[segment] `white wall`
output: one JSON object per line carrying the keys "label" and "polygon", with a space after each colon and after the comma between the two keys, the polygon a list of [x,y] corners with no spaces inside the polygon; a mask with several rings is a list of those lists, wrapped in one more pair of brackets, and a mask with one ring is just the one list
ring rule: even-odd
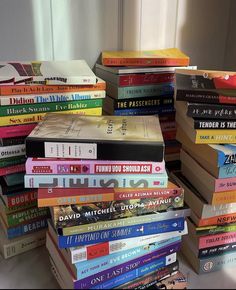
{"label": "white wall", "polygon": [[235,16],[236,6],[236,1],[230,0],[94,0],[0,0],[0,60],[38,59],[42,60],[51,59],[71,59],[82,58],[86,59],[90,66],[93,66],[102,50],[131,49],[154,49],[172,47],[177,46],[190,56],[192,64],[202,68],[215,69],[221,69],[228,68],[236,70],[236,20]]}

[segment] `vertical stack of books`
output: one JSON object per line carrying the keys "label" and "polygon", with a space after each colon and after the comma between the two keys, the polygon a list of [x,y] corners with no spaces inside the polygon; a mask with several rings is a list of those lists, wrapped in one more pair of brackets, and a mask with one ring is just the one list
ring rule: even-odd
{"label": "vertical stack of books", "polygon": [[109,289],[113,288],[128,289],[145,289],[157,283],[162,279],[169,277],[168,281],[162,282],[177,284],[180,280],[186,287],[186,280],[178,270],[178,262],[176,258],[176,253],[180,248],[182,236],[187,233],[185,217],[189,214],[189,209],[184,206],[183,199],[183,189],[168,181],[163,159],[164,151],[164,143],[159,122],[158,116],[86,116],[55,114],[49,113],[37,126],[26,139],[26,150],[27,158],[25,181],[26,188],[38,188],[38,207],[50,206],[52,217],[47,235],[47,245],[54,274],[62,288],[83,289]]}
{"label": "vertical stack of books", "polygon": [[235,108],[236,100],[236,87],[235,82],[236,76],[235,72],[209,71],[205,70],[191,71],[176,70],[176,103],[177,139],[182,143],[181,160],[182,165],[181,169],[182,173],[176,172],[173,176],[185,190],[185,201],[192,208],[191,216],[188,220],[189,234],[183,241],[183,252],[198,273],[208,273],[229,266],[236,265],[236,192],[236,112]]}
{"label": "vertical stack of books", "polygon": [[24,185],[25,163],[25,138],[28,135],[47,112],[59,112],[81,114],[88,114],[101,115],[102,111],[102,100],[105,96],[105,82],[97,79],[93,72],[83,60],[74,60],[72,61],[18,62],[0,62],[0,135],[1,141],[0,150],[1,154],[0,159],[0,184],[1,188],[0,199],[0,228],[1,232],[0,247],[5,258],[7,258],[42,244],[45,240],[45,231],[41,231],[37,234],[30,234],[47,226],[47,220],[49,213],[47,209],[37,209],[37,190],[25,190]]}
{"label": "vertical stack of books", "polygon": [[167,49],[148,51],[104,51],[102,54],[102,63],[96,63],[96,74],[107,82],[107,95],[104,102],[103,108],[104,114],[121,115],[151,115],[158,114],[165,144],[165,162],[179,160],[180,145],[176,140],[175,112],[173,94],[174,96],[174,72],[177,67],[189,68],[189,57],[176,48]]}

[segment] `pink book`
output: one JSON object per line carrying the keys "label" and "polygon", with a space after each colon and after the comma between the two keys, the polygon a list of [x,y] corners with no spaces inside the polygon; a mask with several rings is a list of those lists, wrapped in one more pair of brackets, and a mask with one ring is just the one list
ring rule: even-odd
{"label": "pink book", "polygon": [[26,164],[26,173],[29,174],[148,174],[165,173],[165,162],[150,162],[128,161],[115,161],[93,160],[64,159],[48,158],[28,158]]}

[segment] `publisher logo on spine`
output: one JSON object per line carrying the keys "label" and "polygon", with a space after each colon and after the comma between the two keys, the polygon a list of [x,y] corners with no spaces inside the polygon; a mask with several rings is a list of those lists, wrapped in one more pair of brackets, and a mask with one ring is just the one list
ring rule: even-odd
{"label": "publisher logo on spine", "polygon": [[207,262],[203,265],[203,269],[206,273],[207,272],[211,271],[214,265],[215,264],[211,261]]}

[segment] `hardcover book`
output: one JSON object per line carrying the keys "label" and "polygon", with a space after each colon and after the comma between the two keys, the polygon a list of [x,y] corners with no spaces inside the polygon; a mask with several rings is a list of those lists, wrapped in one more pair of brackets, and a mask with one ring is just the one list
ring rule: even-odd
{"label": "hardcover book", "polygon": [[163,162],[164,144],[162,134],[159,122],[158,116],[87,116],[56,114],[51,113],[46,115],[43,121],[37,125],[37,126],[26,139],[26,155],[29,157],[45,157],[89,159],[116,160],[150,161]]}
{"label": "hardcover book", "polygon": [[189,57],[177,48],[171,48],[167,49],[156,50],[140,51],[102,51],[102,64],[109,66],[185,66],[189,65]]}
{"label": "hardcover book", "polygon": [[44,84],[59,84],[63,85],[67,84],[69,85],[92,84],[90,85],[96,84],[96,77],[88,65],[84,60],[72,60],[68,61],[20,61],[0,62],[0,85],[17,85],[37,83]]}

